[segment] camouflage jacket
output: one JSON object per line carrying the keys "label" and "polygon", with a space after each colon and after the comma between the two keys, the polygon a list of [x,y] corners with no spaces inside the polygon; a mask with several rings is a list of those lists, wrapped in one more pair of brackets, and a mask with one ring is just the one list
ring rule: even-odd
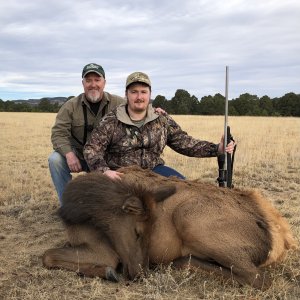
{"label": "camouflage jacket", "polygon": [[86,100],[84,92],[80,95],[69,100],[62,106],[57,114],[55,124],[52,129],[51,139],[54,150],[59,152],[62,156],[71,151],[75,152],[80,159],[83,159],[84,128],[85,126],[83,106],[86,106],[88,128],[87,135],[87,139],[88,139],[94,124],[99,122],[102,117],[117,106],[125,102],[125,100],[121,97],[104,92],[103,98],[100,104],[99,110],[97,115],[94,114],[90,107],[89,102]]}
{"label": "camouflage jacket", "polygon": [[122,166],[137,165],[143,168],[151,169],[160,164],[164,164],[161,155],[166,145],[167,145],[177,152],[184,155],[194,157],[212,157],[217,155],[218,145],[205,141],[201,141],[190,136],[184,131],[180,127],[169,115],[157,115],[151,105],[149,105],[144,125],[140,129],[134,125],[126,111],[126,105],[121,105],[105,116],[99,123],[94,130],[84,148],[84,156],[89,166],[90,170],[95,170],[103,172],[109,169],[115,170]]}

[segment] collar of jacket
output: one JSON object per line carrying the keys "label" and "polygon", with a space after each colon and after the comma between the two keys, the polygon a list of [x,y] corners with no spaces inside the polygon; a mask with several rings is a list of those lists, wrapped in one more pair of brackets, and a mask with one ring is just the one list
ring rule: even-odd
{"label": "collar of jacket", "polygon": [[[135,125],[131,120],[129,116],[126,111],[126,105],[128,104],[125,104],[118,106],[116,112],[117,119],[121,122],[130,125]],[[155,113],[154,109],[151,104],[149,104],[147,110],[147,114],[146,116],[144,125],[158,118],[159,116],[159,115]]]}

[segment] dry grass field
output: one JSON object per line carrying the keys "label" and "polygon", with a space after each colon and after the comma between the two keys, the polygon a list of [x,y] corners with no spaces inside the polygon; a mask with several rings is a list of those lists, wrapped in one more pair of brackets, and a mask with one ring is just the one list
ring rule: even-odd
{"label": "dry grass field", "polygon": [[[290,252],[285,262],[267,271],[272,275],[273,283],[268,291],[259,291],[246,286],[242,287],[230,280],[226,281],[213,275],[202,272],[176,271],[169,266],[161,266],[137,282],[128,282],[112,283],[96,278],[82,278],[73,273],[62,270],[47,270],[42,267],[41,256],[46,249],[62,245],[66,242],[62,224],[56,214],[58,202],[49,174],[47,158],[52,149],[50,141],[50,133],[56,114],[14,113],[0,113],[0,138],[2,146],[0,154],[0,283],[0,299],[22,299],[26,300],[51,299],[57,300],[66,299],[245,299],[300,299],[300,258],[299,251]],[[238,144],[234,169],[234,185],[240,188],[259,188],[288,220],[298,241],[300,234],[300,118],[295,118],[229,117],[229,122]],[[217,162],[215,158],[196,159],[182,156],[167,148],[163,156],[167,164],[174,167],[191,179],[200,178],[208,182],[215,182],[218,172]],[[193,136],[211,141],[218,142],[223,130],[223,117],[199,116],[173,116],[177,122]]]}

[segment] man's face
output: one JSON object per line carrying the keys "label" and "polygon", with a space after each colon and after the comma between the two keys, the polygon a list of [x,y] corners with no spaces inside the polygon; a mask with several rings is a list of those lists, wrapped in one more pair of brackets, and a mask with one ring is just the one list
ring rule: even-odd
{"label": "man's face", "polygon": [[129,109],[135,112],[141,112],[147,110],[150,101],[151,93],[149,86],[143,84],[137,83],[130,85],[126,92],[127,100],[128,105]]}
{"label": "man's face", "polygon": [[106,82],[106,80],[101,76],[100,76],[96,73],[89,73],[83,78],[82,82],[84,89],[85,94],[87,99],[91,102],[95,103],[100,101],[102,98],[104,89]]}

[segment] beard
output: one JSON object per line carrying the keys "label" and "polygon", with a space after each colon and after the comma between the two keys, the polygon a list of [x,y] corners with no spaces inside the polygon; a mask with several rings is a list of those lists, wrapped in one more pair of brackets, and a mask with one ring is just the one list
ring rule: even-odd
{"label": "beard", "polygon": [[97,90],[89,90],[86,95],[86,97],[88,100],[89,101],[93,103],[96,103],[100,101],[101,99],[101,93]]}
{"label": "beard", "polygon": [[133,104],[131,108],[134,111],[138,113],[142,112],[146,110],[147,110],[148,105],[149,103],[148,101],[140,100],[136,100]]}
{"label": "beard", "polygon": [[143,112],[148,108],[142,107],[136,107],[136,106],[131,109],[136,112],[138,113]]}

